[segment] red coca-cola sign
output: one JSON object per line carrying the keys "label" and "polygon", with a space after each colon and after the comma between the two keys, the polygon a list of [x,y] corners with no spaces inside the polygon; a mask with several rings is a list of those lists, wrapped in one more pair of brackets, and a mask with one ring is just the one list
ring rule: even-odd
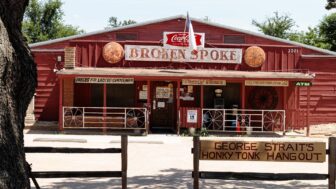
{"label": "red coca-cola sign", "polygon": [[[189,33],[185,32],[164,32],[164,46],[172,46],[185,47],[189,46]],[[204,33],[194,33],[195,37],[196,45],[204,47]]]}

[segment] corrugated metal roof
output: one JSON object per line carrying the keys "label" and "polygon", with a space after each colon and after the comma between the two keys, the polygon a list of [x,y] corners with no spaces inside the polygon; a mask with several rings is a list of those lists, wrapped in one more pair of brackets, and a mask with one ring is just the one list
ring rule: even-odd
{"label": "corrugated metal roof", "polygon": [[336,55],[301,55],[302,58],[336,58]]}
{"label": "corrugated metal roof", "polygon": [[75,75],[88,76],[92,75],[103,76],[127,76],[134,77],[132,76],[149,77],[164,77],[187,78],[231,78],[264,79],[287,79],[292,80],[301,79],[308,80],[313,79],[316,75],[309,73],[287,72],[277,72],[245,71],[238,71],[216,70],[201,70],[199,69],[195,70],[173,69],[156,69],[134,68],[94,68],[84,67],[78,68],[71,69],[64,69],[57,72],[58,76],[67,75]]}
{"label": "corrugated metal roof", "polygon": [[119,27],[114,28],[110,28],[82,34],[65,37],[51,40],[40,42],[34,43],[29,45],[32,49],[32,47],[36,47],[64,41],[69,40],[90,36],[104,33],[116,31],[131,28],[138,27],[151,24],[167,21],[181,18],[185,19],[186,18],[182,15],[176,15],[178,16],[174,16],[161,19],[154,20],[138,23],[133,24]]}
{"label": "corrugated metal roof", "polygon": [[[88,33],[71,36],[52,40],[35,43],[29,45],[31,48],[50,44],[64,41],[69,40],[85,37],[100,34],[115,31],[131,28],[157,23],[175,19],[184,19],[187,17],[183,15],[178,15],[176,16],[169,17],[161,19],[160,19],[144,22],[134,24],[115,28],[111,28]],[[305,48],[332,55],[336,55],[336,52],[331,51],[304,44],[288,40],[275,37],[267,35],[261,33],[253,32],[246,30],[240,29],[233,27],[220,24],[206,21],[200,19],[192,18],[190,19],[193,21],[213,26],[243,33],[272,40],[297,46],[300,46]]]}

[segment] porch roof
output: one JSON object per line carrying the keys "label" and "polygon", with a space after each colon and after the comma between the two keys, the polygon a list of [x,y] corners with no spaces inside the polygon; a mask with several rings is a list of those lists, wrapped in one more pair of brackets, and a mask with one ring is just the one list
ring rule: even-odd
{"label": "porch roof", "polygon": [[213,70],[195,69],[191,70],[183,69],[159,69],[137,68],[103,68],[81,67],[77,67],[73,69],[63,69],[57,72],[60,77],[65,76],[105,76],[138,77],[142,77],[175,78],[224,78],[247,79],[277,79],[300,80],[311,80],[315,78],[315,74],[311,73],[289,72],[273,72],[251,71],[243,71],[221,70]]}

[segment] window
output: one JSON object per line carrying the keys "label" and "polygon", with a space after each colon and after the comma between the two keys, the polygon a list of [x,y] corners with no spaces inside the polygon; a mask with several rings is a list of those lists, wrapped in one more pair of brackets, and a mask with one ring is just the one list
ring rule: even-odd
{"label": "window", "polygon": [[245,42],[245,36],[241,35],[224,35],[224,43],[233,44],[244,44]]}
{"label": "window", "polygon": [[134,85],[122,84],[107,84],[107,88],[106,101],[108,107],[133,107],[134,105],[135,93],[135,89]]}
{"label": "window", "polygon": [[103,107],[104,100],[102,99],[104,99],[103,88],[103,84],[92,84],[91,87],[91,106],[94,107]]}
{"label": "window", "polygon": [[116,40],[118,41],[133,40],[137,40],[138,38],[137,34],[135,33],[116,33]]}

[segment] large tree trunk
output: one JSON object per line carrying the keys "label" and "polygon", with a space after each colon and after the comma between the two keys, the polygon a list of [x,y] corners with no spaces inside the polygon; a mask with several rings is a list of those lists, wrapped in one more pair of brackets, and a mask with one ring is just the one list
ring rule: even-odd
{"label": "large tree trunk", "polygon": [[25,159],[23,135],[24,123],[24,119],[28,105],[34,93],[36,84],[36,66],[21,32],[21,24],[26,6],[28,5],[29,0],[0,0],[0,188],[17,188],[19,189],[30,188],[27,163]]}

